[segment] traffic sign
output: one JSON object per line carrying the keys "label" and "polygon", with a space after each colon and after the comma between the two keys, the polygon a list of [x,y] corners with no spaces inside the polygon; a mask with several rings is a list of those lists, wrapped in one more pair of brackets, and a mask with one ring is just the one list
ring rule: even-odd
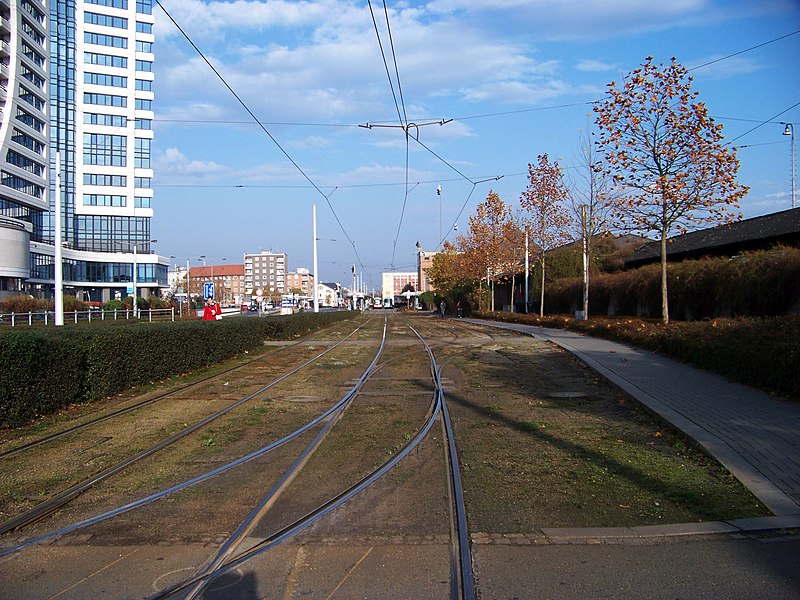
{"label": "traffic sign", "polygon": [[206,299],[214,297],[214,282],[203,282],[203,297]]}

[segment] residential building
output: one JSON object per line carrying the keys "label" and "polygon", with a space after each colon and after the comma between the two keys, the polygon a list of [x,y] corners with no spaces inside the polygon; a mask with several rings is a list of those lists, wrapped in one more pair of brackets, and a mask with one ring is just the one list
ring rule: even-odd
{"label": "residential building", "polygon": [[0,293],[0,297],[18,294],[24,291],[30,274],[30,240],[41,233],[43,216],[48,206],[48,142],[49,138],[48,113],[48,4],[42,0],[0,0]]}
{"label": "residential building", "polygon": [[287,293],[298,289],[301,295],[313,297],[314,281],[314,275],[310,273],[308,269],[304,268],[299,268],[294,272],[286,273],[286,287]]}
{"label": "residential building", "polygon": [[428,276],[428,271],[432,265],[434,256],[439,252],[426,252],[418,247],[417,258],[417,280],[419,283],[419,289],[415,290],[420,292],[435,291],[435,289],[429,281]]}
{"label": "residential building", "polygon": [[417,273],[413,272],[384,272],[382,275],[382,294],[383,298],[394,298],[402,293],[404,287],[410,283],[416,292],[417,288]]}
{"label": "residential building", "polygon": [[247,288],[245,280],[245,264],[226,265],[210,265],[199,267],[191,267],[189,272],[190,278],[190,295],[195,296],[203,295],[203,284],[210,282],[214,284],[214,298],[223,305],[237,305],[241,303]]}
{"label": "residential building", "polygon": [[344,291],[341,285],[335,282],[321,282],[318,286],[318,291],[321,307],[339,307],[344,305]]}
{"label": "residential building", "polygon": [[[27,82],[13,90],[37,103],[42,99],[34,88],[47,91],[49,101],[38,115],[19,102],[16,121],[10,128],[11,111],[3,111],[3,131],[7,132],[0,155],[7,160],[9,156],[30,175],[40,171],[30,163],[13,157],[12,150],[36,163],[35,155],[46,155],[40,145],[49,128],[47,193],[14,178],[22,174],[4,170],[3,183],[10,182],[15,195],[2,194],[1,215],[29,222],[30,266],[27,279],[21,284],[25,291],[39,297],[52,297],[55,277],[55,222],[60,218],[64,291],[85,300],[104,301],[136,291],[144,297],[167,285],[168,260],[154,254],[150,232],[153,170],[150,161],[153,113],[153,0],[53,0],[46,5],[35,0],[18,0],[22,38],[14,55],[25,65],[20,74]],[[42,74],[30,66],[39,62],[41,48],[46,48],[45,76],[48,82],[38,86]],[[59,190],[61,214],[56,216],[55,189]],[[40,119],[49,114],[49,125]]]}
{"label": "residential building", "polygon": [[286,283],[287,254],[283,253],[274,253],[270,251],[263,251],[257,254],[244,254],[244,261],[246,294],[256,294],[260,288],[263,296],[278,295],[289,292]]}

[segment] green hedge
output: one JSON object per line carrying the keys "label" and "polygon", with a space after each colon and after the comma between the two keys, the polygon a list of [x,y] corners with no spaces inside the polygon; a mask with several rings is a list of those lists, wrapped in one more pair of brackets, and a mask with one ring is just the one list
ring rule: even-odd
{"label": "green hedge", "polygon": [[[786,314],[800,310],[800,248],[778,246],[769,250],[744,252],[734,258],[720,257],[669,263],[668,270],[669,309],[671,318],[688,320],[713,318],[721,316],[762,316]],[[649,317],[659,317],[661,312],[660,264],[653,264],[629,271],[594,275],[590,278],[589,315],[623,315]],[[545,308],[547,312],[572,314],[582,306],[582,279],[571,278],[554,281],[546,288]]]}
{"label": "green hedge", "polygon": [[734,318],[722,318],[713,320],[682,322],[673,321],[668,325],[635,318],[591,318],[587,321],[579,321],[563,316],[540,317],[532,315],[505,313],[482,313],[477,317],[511,322],[568,329],[594,336],[624,342],[669,356],[692,365],[724,376],[731,380],[800,401],[800,316]]}
{"label": "green hedge", "polygon": [[325,312],[263,318],[231,318],[213,322],[199,321],[160,323],[132,322],[128,325],[105,326],[99,323],[83,327],[8,329],[0,332],[0,426],[20,426],[39,416],[49,414],[71,404],[92,401],[147,383],[208,366],[230,358],[244,351],[261,347],[263,341],[297,337],[352,316],[353,312]]}

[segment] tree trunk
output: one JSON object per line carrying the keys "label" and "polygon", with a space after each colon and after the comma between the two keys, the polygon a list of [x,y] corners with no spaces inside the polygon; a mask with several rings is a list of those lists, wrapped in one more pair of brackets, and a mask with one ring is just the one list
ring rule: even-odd
{"label": "tree trunk", "polygon": [[668,295],[667,278],[667,240],[665,232],[662,231],[661,242],[661,275],[662,309],[662,321],[665,325],[669,323]]}
{"label": "tree trunk", "polygon": [[511,303],[511,312],[514,313],[515,311],[514,295],[515,285],[515,274],[513,270],[512,269],[511,288],[511,297],[510,301]]}
{"label": "tree trunk", "polygon": [[545,258],[542,252],[541,261],[542,273],[541,284],[540,307],[540,317],[543,317],[544,313],[545,284]]}

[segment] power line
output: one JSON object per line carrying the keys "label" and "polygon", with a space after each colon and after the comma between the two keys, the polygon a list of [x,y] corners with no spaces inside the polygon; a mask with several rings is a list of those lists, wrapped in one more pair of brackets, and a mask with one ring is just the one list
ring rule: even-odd
{"label": "power line", "polygon": [[795,103],[795,104],[764,121],[740,135],[728,141],[726,145],[732,144],[735,141],[749,134],[763,126],[769,123],[773,122],[773,120],[800,105],[800,102]]}
{"label": "power line", "polygon": [[163,5],[160,0],[156,0],[156,3],[198,54],[230,92],[276,146],[292,164],[311,185],[325,200],[331,210],[345,237],[351,243],[356,258],[359,264],[362,262],[359,256],[354,243],[341,222],[329,199],[329,196],[325,194],[281,145],[277,140],[258,119],[249,107],[237,93],[233,89],[219,72],[183,29],[179,25]]}
{"label": "power line", "polygon": [[688,71],[693,71],[742,54],[753,50],[776,42],[797,34],[800,33],[800,29],[770,40],[720,58],[715,59],[688,69]]}

